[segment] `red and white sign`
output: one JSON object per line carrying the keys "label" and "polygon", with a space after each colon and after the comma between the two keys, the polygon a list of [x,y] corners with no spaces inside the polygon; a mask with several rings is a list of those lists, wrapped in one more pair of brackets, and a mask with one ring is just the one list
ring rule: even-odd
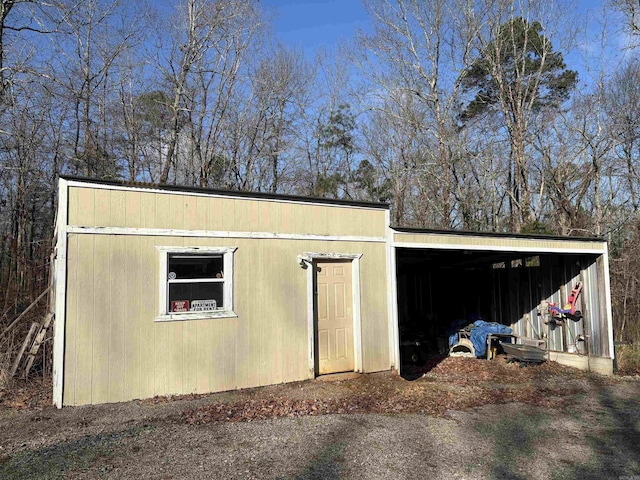
{"label": "red and white sign", "polygon": [[190,304],[188,300],[177,300],[175,301],[171,301],[171,312],[186,312],[190,311]]}

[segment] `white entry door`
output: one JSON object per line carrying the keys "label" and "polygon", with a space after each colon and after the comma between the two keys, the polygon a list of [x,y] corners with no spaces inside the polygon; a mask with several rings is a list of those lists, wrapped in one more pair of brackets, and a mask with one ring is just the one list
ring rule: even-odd
{"label": "white entry door", "polygon": [[318,367],[318,375],[354,371],[354,342],[351,262],[347,261],[338,262],[332,261],[318,261],[315,265],[317,293],[315,314],[317,338],[316,343],[316,355]]}

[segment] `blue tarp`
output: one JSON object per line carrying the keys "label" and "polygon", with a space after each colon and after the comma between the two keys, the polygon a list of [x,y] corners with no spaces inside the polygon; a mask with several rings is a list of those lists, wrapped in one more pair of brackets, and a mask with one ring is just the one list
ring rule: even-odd
{"label": "blue tarp", "polygon": [[[486,346],[487,336],[494,333],[503,334],[512,334],[512,329],[511,328],[501,324],[492,322],[487,322],[482,320],[473,321],[473,327],[470,331],[470,339],[474,347],[476,356],[481,357],[486,356]],[[450,347],[458,342],[458,335],[457,331],[461,328],[459,327],[455,329],[456,333],[450,334],[449,341]]]}
{"label": "blue tarp", "polygon": [[479,320],[474,323],[475,328],[471,329],[470,339],[474,347],[476,356],[481,357],[486,356],[486,348],[487,336],[492,333],[505,334],[511,334],[512,330],[511,328],[501,324],[492,322],[486,322],[482,320]]}

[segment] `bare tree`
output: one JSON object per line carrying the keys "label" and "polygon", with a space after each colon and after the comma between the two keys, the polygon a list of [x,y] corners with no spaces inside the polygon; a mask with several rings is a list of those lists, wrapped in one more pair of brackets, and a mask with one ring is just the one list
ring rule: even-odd
{"label": "bare tree", "polygon": [[310,94],[313,83],[311,67],[300,52],[277,45],[273,47],[265,45],[265,50],[253,63],[249,71],[249,87],[238,91],[228,117],[228,139],[225,149],[228,153],[233,171],[233,185],[244,190],[248,189],[264,191],[291,191],[294,187],[292,178],[297,167],[295,154],[297,143],[301,137],[305,112],[310,103]]}
{"label": "bare tree", "polygon": [[616,142],[616,153],[622,169],[629,194],[632,210],[634,214],[638,213],[640,206],[638,187],[640,183],[640,113],[637,108],[640,103],[640,63],[637,59],[631,61],[623,68],[618,71],[607,86],[605,109],[611,122],[611,132]]}
{"label": "bare tree", "polygon": [[141,38],[136,10],[127,11],[120,0],[83,0],[79,2],[60,3],[49,21],[59,23],[66,34],[52,36],[51,56],[47,66],[50,79],[62,88],[61,95],[74,106],[73,131],[70,148],[76,171],[88,176],[117,178],[119,166],[109,151],[111,124],[108,114],[109,105],[116,99],[113,94],[119,73],[117,60],[127,51],[140,43]]}
{"label": "bare tree", "polygon": [[[159,183],[167,183],[172,166],[177,169],[178,181],[202,186],[219,185],[221,172],[229,170],[228,160],[220,149],[225,120],[239,77],[245,54],[250,47],[261,24],[260,12],[253,0],[186,0],[182,6],[182,14],[173,22],[167,59],[163,58],[161,48],[157,64],[170,95],[171,124],[167,141],[166,155],[163,160]],[[180,158],[177,154],[180,148],[185,148],[185,155]],[[184,114],[188,120],[184,126],[180,121]]]}
{"label": "bare tree", "polygon": [[626,26],[628,31],[633,35],[640,35],[640,0],[613,0],[612,3],[614,7],[622,13],[625,17],[627,25]]}
{"label": "bare tree", "polygon": [[[365,101],[369,108],[377,109],[390,107],[389,100],[401,102],[390,115],[406,112],[405,122],[418,129],[424,146],[418,171],[423,172],[419,186],[425,200],[433,200],[427,204],[432,213],[421,215],[421,223],[445,227],[452,226],[454,214],[453,193],[454,183],[452,166],[455,154],[456,116],[462,82],[461,72],[470,65],[473,43],[486,20],[482,13],[476,13],[468,2],[440,0],[426,2],[415,0],[376,0],[365,3],[375,28],[373,34],[360,36],[360,41],[365,50],[364,71],[373,86]],[[414,101],[408,102],[406,96],[414,96]],[[410,111],[405,108],[412,104]]]}

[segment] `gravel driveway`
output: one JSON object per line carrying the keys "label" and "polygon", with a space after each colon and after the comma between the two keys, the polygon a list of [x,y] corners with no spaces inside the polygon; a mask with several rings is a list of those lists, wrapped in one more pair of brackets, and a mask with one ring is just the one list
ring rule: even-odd
{"label": "gravel driveway", "polygon": [[[496,380],[490,373],[474,383],[481,393],[492,392],[500,402],[479,398],[474,405],[463,404],[464,409],[447,409],[441,413],[421,412],[419,399],[458,389],[465,395],[463,378],[469,373],[455,364],[454,374],[439,372],[411,383],[386,373],[330,384],[313,381],[214,395],[62,409],[44,408],[0,408],[0,479],[48,478],[188,478],[395,479],[572,478],[601,479],[640,476],[640,382],[632,379],[608,379],[567,370],[525,372],[536,380],[534,386]],[[329,405],[328,398],[342,405],[364,393],[369,398],[401,398],[396,403],[368,402],[361,410],[369,413],[313,414],[315,405]],[[212,405],[225,405],[224,411],[243,413],[224,421],[198,416],[201,421],[193,422],[194,412],[209,412]],[[305,401],[305,414],[281,413],[282,398]],[[519,392],[526,387],[528,394],[520,401],[512,401],[497,394],[511,388]],[[247,406],[270,412],[262,416],[248,415]],[[484,362],[468,368],[508,368]],[[381,413],[380,408],[394,408],[393,413]],[[548,401],[541,403],[534,396],[544,396]],[[564,396],[555,395],[562,385]]]}

